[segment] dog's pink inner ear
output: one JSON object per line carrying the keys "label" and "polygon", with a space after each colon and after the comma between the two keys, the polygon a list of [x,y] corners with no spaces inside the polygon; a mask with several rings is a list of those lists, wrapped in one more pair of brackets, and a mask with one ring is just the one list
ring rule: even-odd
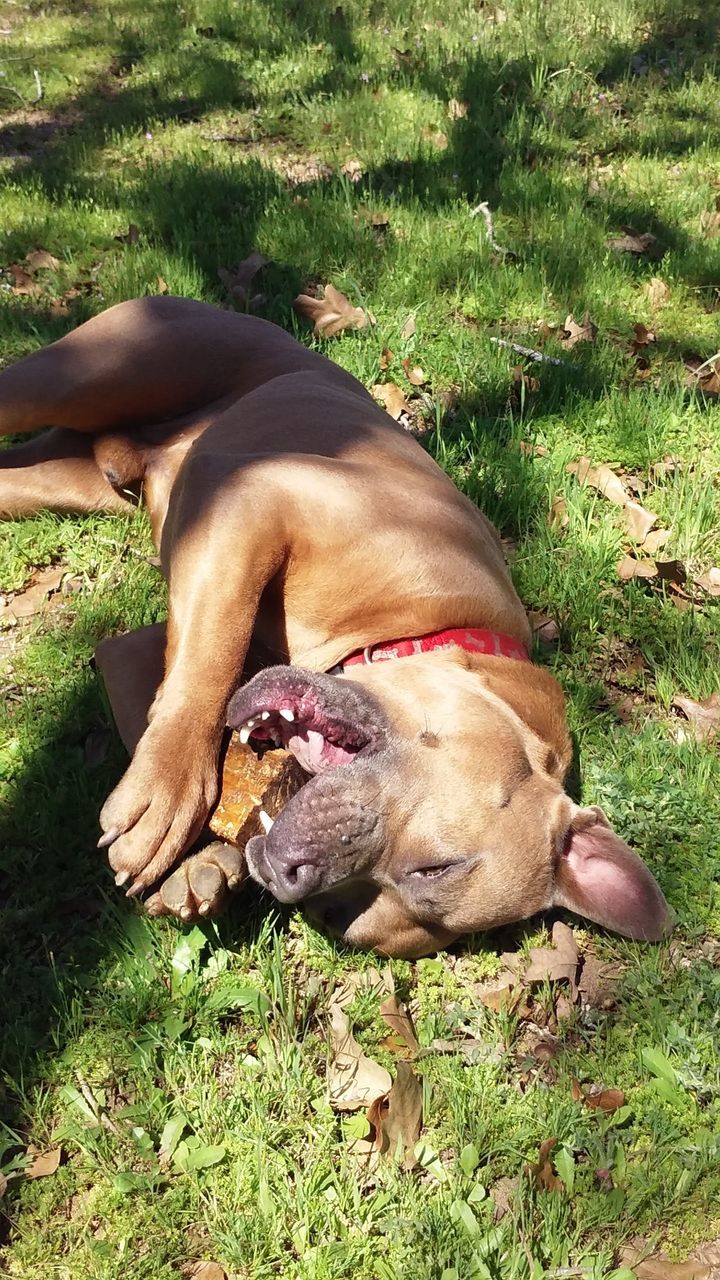
{"label": "dog's pink inner ear", "polygon": [[669,931],[672,922],[667,904],[657,882],[637,854],[613,831],[601,810],[594,807],[575,810],[556,868],[553,901],[624,936],[651,941],[659,940]]}

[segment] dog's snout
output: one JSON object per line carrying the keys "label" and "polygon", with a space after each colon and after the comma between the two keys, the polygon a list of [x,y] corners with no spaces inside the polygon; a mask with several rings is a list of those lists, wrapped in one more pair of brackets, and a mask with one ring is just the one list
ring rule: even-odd
{"label": "dog's snout", "polygon": [[251,874],[269,889],[278,900],[285,903],[299,902],[318,888],[322,875],[321,867],[309,857],[307,851],[300,847],[291,845],[265,837],[255,837],[247,844],[246,855]]}

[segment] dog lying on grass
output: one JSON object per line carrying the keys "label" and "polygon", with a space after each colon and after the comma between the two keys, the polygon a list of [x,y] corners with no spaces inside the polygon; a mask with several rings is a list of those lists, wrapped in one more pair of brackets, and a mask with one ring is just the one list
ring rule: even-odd
{"label": "dog lying on grass", "polygon": [[[492,526],[409,434],[398,427],[351,375],[267,322],[184,299],[159,297],[119,304],[0,374],[0,432],[51,430],[0,455],[0,514],[18,518],[40,510],[130,512],[133,493],[142,493],[170,591],[163,676],[130,767],[103,807],[100,822],[116,882],[134,896],[159,885],[193,845],[218,797],[220,751],[226,722],[256,744],[275,740],[294,754],[311,779],[284,807],[272,827],[249,841],[245,855],[251,875],[282,902],[304,902],[314,919],[351,943],[393,955],[417,956],[442,947],[465,932],[492,929],[558,903],[626,936],[656,940],[668,929],[668,906],[647,867],[611,828],[600,809],[577,807],[562,788],[571,753],[562,693],[554,677],[528,660],[529,628]],[[251,652],[259,653],[266,668],[237,688]],[[215,898],[197,901],[189,875],[187,901],[210,912]],[[219,860],[220,890],[237,876]]]}

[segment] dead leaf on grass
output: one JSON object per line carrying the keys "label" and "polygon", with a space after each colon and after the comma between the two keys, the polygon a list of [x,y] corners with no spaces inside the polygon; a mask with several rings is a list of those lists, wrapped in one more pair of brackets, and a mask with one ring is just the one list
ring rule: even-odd
{"label": "dead leaf on grass", "polygon": [[405,1006],[398,999],[394,992],[380,1005],[380,1014],[394,1035],[400,1037],[407,1048],[414,1054],[419,1050],[420,1046],[414,1031],[411,1019]]}
{"label": "dead leaf on grass", "polygon": [[200,1261],[193,1263],[187,1264],[180,1269],[185,1280],[228,1280],[227,1271],[219,1264],[212,1261]]}
{"label": "dead leaf on grass", "polygon": [[330,284],[324,286],[322,299],[301,293],[293,302],[293,307],[296,312],[313,323],[313,334],[320,337],[334,337],[347,329],[362,329],[375,323],[374,317],[362,307],[353,306],[346,296]]}
{"label": "dead leaf on grass", "polygon": [[700,391],[704,396],[715,397],[720,394],[720,357],[717,356],[708,361],[696,356],[686,356],[684,362],[686,373],[685,382],[689,389]]}
{"label": "dead leaf on grass", "polygon": [[710,211],[703,211],[700,216],[700,227],[707,238],[714,238],[720,235],[720,211],[716,210]]}
{"label": "dead leaf on grass", "polygon": [[401,340],[407,341],[416,334],[416,321],[414,316],[410,315],[405,322],[401,330]]}
{"label": "dead leaf on grass", "polygon": [[352,1035],[348,1018],[342,1009],[335,1003],[330,1008],[330,1025],[332,1054],[328,1069],[329,1102],[333,1109],[339,1111],[351,1111],[370,1106],[373,1102],[389,1093],[392,1085],[391,1077],[386,1069],[366,1055]]}
{"label": "dead leaf on grass", "polygon": [[681,586],[687,581],[687,572],[683,563],[676,559],[664,561],[656,560],[655,563],[659,577],[664,580],[672,584]]}
{"label": "dead leaf on grass", "polygon": [[127,232],[115,235],[114,240],[123,244],[132,245],[138,243],[140,236],[140,232],[139,227],[135,224],[130,223]]}
{"label": "dead leaf on grass", "polygon": [[438,129],[430,127],[426,127],[421,130],[421,136],[424,140],[429,142],[438,150],[445,150],[448,145],[448,140],[447,135]]}
{"label": "dead leaf on grass", "polygon": [[537,1163],[526,1165],[526,1172],[533,1180],[537,1189],[553,1192],[561,1192],[565,1189],[562,1180],[554,1171],[550,1157],[550,1152],[557,1146],[557,1139],[553,1137],[545,1140],[540,1144]]}
{"label": "dead leaf on grass", "polygon": [[658,308],[667,304],[670,297],[670,290],[663,280],[654,276],[644,287],[644,292],[653,308]]}
{"label": "dead leaf on grass", "polygon": [[618,562],[616,568],[617,576],[624,582],[636,579],[651,579],[659,576],[655,561],[649,560],[639,560],[631,556],[627,556]]}
{"label": "dead leaf on grass", "polygon": [[568,981],[573,1000],[577,998],[578,989],[576,983],[577,970],[579,961],[579,953],[573,930],[561,921],[555,921],[552,932],[552,946],[532,948],[529,953],[530,964],[524,975],[524,982],[529,983],[547,981]]}
{"label": "dead leaf on grass", "polygon": [[584,957],[582,971],[578,984],[582,1004],[598,1009],[610,1009],[616,1004],[616,988],[624,970],[620,965],[602,961],[594,952],[587,952]]}
{"label": "dead leaf on grass", "polygon": [[427,376],[422,368],[418,366],[413,366],[409,357],[402,359],[402,366],[409,381],[412,385],[417,387],[422,386],[427,382]]}
{"label": "dead leaf on grass", "polygon": [[567,315],[563,328],[564,335],[560,339],[561,346],[566,350],[570,350],[579,342],[584,341],[593,342],[597,335],[598,330],[588,313],[585,313],[581,325],[576,321],[571,313]]}
{"label": "dead leaf on grass", "polygon": [[712,567],[704,574],[694,579],[696,585],[711,596],[716,597],[720,596],[720,568]]}
{"label": "dead leaf on grass", "polygon": [[704,742],[710,741],[716,737],[720,728],[720,694],[714,692],[709,698],[703,701],[696,701],[686,696],[677,696],[673,698],[672,705],[682,711],[685,716],[692,726],[693,733],[697,741]]}
{"label": "dead leaf on grass", "polygon": [[249,255],[235,266],[230,268],[219,268],[217,274],[232,300],[241,309],[246,311],[250,309],[261,300],[262,295],[254,292],[251,288],[252,283],[256,275],[270,260],[257,250],[253,250]]}
{"label": "dead leaf on grass", "polygon": [[494,1203],[493,1220],[496,1223],[500,1222],[510,1209],[519,1185],[519,1177],[506,1177],[498,1179],[488,1190],[489,1197]]}
{"label": "dead leaf on grass", "polygon": [[391,363],[394,358],[394,354],[392,350],[386,347],[382,351],[379,363],[380,372],[386,372]]}
{"label": "dead leaf on grass", "polygon": [[576,461],[569,463],[566,468],[567,472],[575,475],[579,483],[585,486],[594,488],[615,505],[624,507],[630,499],[630,495],[623,482],[617,474],[608,466],[604,464],[594,467],[589,457],[582,457]]}
{"label": "dead leaf on grass", "polygon": [[404,1170],[409,1171],[416,1167],[417,1161],[414,1150],[419,1138],[422,1125],[422,1083],[408,1063],[401,1060],[397,1064],[397,1076],[388,1094],[379,1098],[370,1106],[367,1116],[376,1133],[376,1147],[381,1153],[401,1160]]}
{"label": "dead leaf on grass", "polygon": [[66,567],[52,566],[46,569],[37,571],[28,586],[18,592],[0,608],[0,621],[12,618],[17,619],[32,617],[48,605],[49,598],[57,592],[67,571]]}
{"label": "dead leaf on grass", "polygon": [[12,277],[15,283],[11,286],[10,291],[13,295],[20,296],[24,295],[29,296],[36,296],[42,293],[42,287],[27,270],[18,264],[13,263],[8,265],[6,270]]}
{"label": "dead leaf on grass", "polygon": [[637,233],[629,231],[622,236],[613,238],[608,241],[609,247],[617,253],[629,253],[637,255],[649,254],[655,250],[657,245],[657,238],[651,233]]}
{"label": "dead leaf on grass", "polygon": [[542,457],[549,456],[549,449],[541,444],[537,444],[524,441],[520,441],[518,445],[521,455],[531,457]]}
{"label": "dead leaf on grass", "polygon": [[452,120],[457,120],[467,117],[470,105],[467,100],[460,100],[456,98],[452,98],[448,101],[447,108],[447,115]]}
{"label": "dead leaf on grass", "polygon": [[627,532],[632,540],[643,545],[658,516],[633,501],[627,501],[623,513],[623,521]]}
{"label": "dead leaf on grass", "polygon": [[50,1176],[56,1173],[62,1159],[62,1148],[58,1147],[42,1152],[30,1144],[27,1149],[27,1154],[33,1158],[31,1164],[24,1170],[25,1176],[29,1181]]}
{"label": "dead leaf on grass", "polygon": [[360,182],[364,174],[364,169],[362,164],[357,158],[353,158],[346,161],[341,167],[341,173],[347,177],[354,184]]}
{"label": "dead leaf on grass", "polygon": [[156,283],[157,291],[159,294],[164,295],[168,293],[168,286],[166,281],[162,276],[158,275]]}
{"label": "dead leaf on grass", "polygon": [[625,1102],[625,1094],[619,1089],[605,1089],[593,1086],[586,1090],[574,1076],[571,1083],[571,1093],[574,1101],[581,1101],[589,1108],[611,1113],[623,1106]]}
{"label": "dead leaf on grass", "polygon": [[544,645],[555,645],[559,643],[560,636],[558,624],[553,618],[539,611],[531,611],[527,614],[534,634]]}
{"label": "dead leaf on grass", "polygon": [[371,395],[381,403],[393,419],[398,420],[402,414],[410,412],[410,407],[401,388],[391,382],[390,383],[376,384],[371,387]]}
{"label": "dead leaf on grass", "polygon": [[46,269],[53,270],[57,270],[61,265],[60,261],[51,254],[46,249],[35,249],[28,252],[25,256],[25,260],[30,270],[34,271]]}
{"label": "dead leaf on grass", "polygon": [[566,528],[569,523],[569,515],[567,509],[567,503],[563,496],[557,495],[553,500],[548,516],[548,523],[551,529],[558,530]]}
{"label": "dead leaf on grass", "polygon": [[696,1251],[697,1257],[674,1263],[668,1260],[666,1254],[661,1250],[648,1254],[646,1241],[639,1239],[620,1249],[619,1261],[622,1266],[631,1268],[638,1280],[711,1280],[719,1260],[714,1256],[715,1245],[706,1246],[710,1251],[706,1258],[702,1257],[703,1245]]}
{"label": "dead leaf on grass", "polygon": [[656,553],[666,544],[670,537],[670,531],[663,529],[654,530],[647,534],[642,544],[641,549],[649,555],[654,557]]}

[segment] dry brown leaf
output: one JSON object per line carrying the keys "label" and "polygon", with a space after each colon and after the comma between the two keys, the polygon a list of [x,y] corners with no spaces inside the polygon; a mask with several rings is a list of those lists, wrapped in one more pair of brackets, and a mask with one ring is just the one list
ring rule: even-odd
{"label": "dry brown leaf", "polygon": [[712,567],[704,574],[694,579],[696,585],[713,597],[720,597],[720,568]]}
{"label": "dry brown leaf", "polygon": [[624,970],[619,965],[601,961],[595,953],[589,952],[585,954],[582,971],[578,985],[582,1003],[594,1008],[609,1009],[614,1006],[616,998],[616,988]]}
{"label": "dry brown leaf", "polygon": [[293,302],[293,308],[300,315],[310,320],[313,324],[313,334],[320,337],[333,337],[347,329],[362,329],[376,322],[371,314],[363,308],[353,306],[345,295],[338,290],[330,283],[324,286],[324,298],[317,298],[304,294],[299,295]]}
{"label": "dry brown leaf", "polygon": [[575,475],[579,483],[594,488],[615,505],[624,507],[630,499],[630,495],[623,482],[611,468],[604,464],[594,467],[590,459],[586,457],[581,458],[567,465],[566,472]]}
{"label": "dry brown leaf", "polygon": [[257,294],[253,295],[251,284],[257,274],[269,261],[263,254],[256,250],[252,250],[248,256],[232,268],[218,268],[218,277],[233,301],[243,310],[248,310],[252,302],[259,300],[261,295]]}
{"label": "dry brown leaf", "polygon": [[414,315],[410,315],[405,322],[400,335],[402,340],[407,341],[416,334],[416,323]]}
{"label": "dry brown leaf", "polygon": [[681,710],[692,726],[694,737],[701,742],[711,741],[717,735],[720,728],[720,694],[714,692],[709,698],[703,701],[696,701],[686,696],[675,696],[671,704]]}
{"label": "dry brown leaf", "polygon": [[537,1163],[525,1165],[527,1174],[532,1177],[538,1190],[560,1192],[564,1191],[564,1184],[554,1170],[550,1158],[550,1153],[558,1143],[555,1137],[544,1140],[540,1145]]}
{"label": "dry brown leaf", "polygon": [[166,281],[162,276],[158,275],[156,284],[158,293],[164,295],[168,293],[168,286]]}
{"label": "dry brown leaf", "polygon": [[9,274],[13,277],[14,283],[9,290],[13,295],[20,296],[24,295],[29,296],[36,296],[42,293],[42,286],[35,281],[32,275],[24,268],[17,264],[11,263],[6,269]]}
{"label": "dry brown leaf", "polygon": [[713,238],[720,235],[720,211],[714,210],[712,211],[703,211],[700,216],[700,227],[704,234],[709,238]]}
{"label": "dry brown leaf", "polygon": [[212,1261],[201,1261],[185,1265],[180,1269],[185,1280],[228,1280],[227,1271],[219,1264]]}
{"label": "dry brown leaf", "polygon": [[639,578],[646,579],[656,578],[658,574],[656,563],[650,560],[638,560],[631,556],[627,556],[618,562],[616,569],[617,575],[621,581],[628,581]]}
{"label": "dry brown leaf", "polygon": [[380,1006],[380,1015],[388,1026],[393,1034],[401,1038],[407,1048],[414,1054],[419,1050],[420,1046],[414,1031],[411,1019],[404,1004],[399,1001],[397,997],[393,992]]}
{"label": "dry brown leaf", "polygon": [[575,1076],[571,1082],[571,1094],[574,1101],[581,1101],[591,1109],[602,1110],[610,1114],[625,1104],[625,1095],[621,1090],[592,1087],[588,1090],[584,1089]]}
{"label": "dry brown leaf", "polygon": [[386,347],[382,351],[379,363],[380,372],[386,372],[394,358],[394,354],[392,350]]}
{"label": "dry brown leaf", "polygon": [[390,383],[376,384],[371,387],[371,393],[375,399],[381,402],[392,418],[398,420],[403,413],[409,412],[410,407],[401,388],[391,382]]}
{"label": "dry brown leaf", "polygon": [[623,519],[626,530],[632,540],[643,545],[649,533],[658,518],[654,513],[648,511],[638,503],[629,500],[625,505],[623,513]]}
{"label": "dry brown leaf", "polygon": [[643,348],[655,343],[656,339],[655,333],[642,323],[636,323],[633,326],[634,339],[633,337],[633,348]]}
{"label": "dry brown leaf", "polygon": [[418,1164],[413,1150],[419,1138],[422,1122],[422,1084],[408,1063],[401,1060],[397,1064],[396,1079],[388,1093],[375,1101],[368,1111],[368,1119],[375,1129],[377,1150],[394,1158],[399,1157],[405,1170],[410,1171]]}
{"label": "dry brown leaf", "polygon": [[51,254],[46,249],[36,249],[28,252],[25,256],[25,260],[30,270],[35,271],[43,269],[57,270],[61,265],[60,261]]}
{"label": "dry brown leaf", "polygon": [[643,541],[641,549],[649,555],[654,557],[657,552],[665,546],[670,536],[670,530],[659,529],[649,532]]}
{"label": "dry brown leaf", "polygon": [[358,183],[362,179],[364,172],[363,165],[358,159],[352,158],[345,162],[341,167],[341,172],[354,183]]}
{"label": "dry brown leaf", "polygon": [[644,291],[652,307],[658,308],[667,304],[670,297],[670,289],[660,278],[654,277],[644,286]]}
{"label": "dry brown leaf", "polygon": [[586,312],[580,325],[576,322],[572,314],[567,315],[563,328],[565,336],[560,338],[561,347],[570,351],[578,342],[585,341],[593,342],[597,335],[597,327]]}
{"label": "dry brown leaf", "polygon": [[621,1248],[619,1256],[620,1264],[631,1268],[638,1280],[710,1280],[712,1263],[690,1258],[684,1262],[676,1263],[670,1262],[661,1250],[644,1257],[648,1244],[644,1241],[640,1240]]}
{"label": "dry brown leaf", "polygon": [[27,1154],[33,1157],[31,1164],[25,1170],[25,1177],[30,1180],[51,1176],[56,1173],[62,1159],[62,1147],[57,1147],[43,1152],[39,1151],[32,1145],[27,1148]]}
{"label": "dry brown leaf", "polygon": [[130,223],[127,232],[116,235],[114,239],[118,242],[130,245],[138,243],[140,236],[138,225]]}
{"label": "dry brown leaf", "polygon": [[457,120],[467,117],[470,105],[467,100],[459,100],[456,98],[452,98],[448,101],[447,108],[447,115],[452,120]]}
{"label": "dry brown leaf", "polygon": [[687,572],[683,563],[678,560],[672,560],[664,561],[656,560],[655,563],[658,575],[662,579],[676,585],[681,585],[685,583],[687,579]]}
{"label": "dry brown leaf", "polygon": [[448,145],[448,139],[446,134],[439,130],[430,127],[426,127],[421,130],[421,135],[423,139],[429,142],[438,150],[445,150]]}
{"label": "dry brown leaf", "polygon": [[393,1082],[386,1069],[366,1055],[352,1035],[348,1018],[338,1004],[330,1004],[330,1023],[332,1054],[328,1067],[328,1078],[329,1101],[332,1108],[339,1111],[351,1111],[370,1106],[373,1102],[389,1093]]}
{"label": "dry brown leaf", "polygon": [[657,243],[656,237],[651,233],[636,233],[629,230],[624,236],[609,239],[608,243],[610,248],[619,253],[630,253],[638,255],[648,254],[655,250]]}
{"label": "dry brown leaf", "polygon": [[4,1196],[7,1190],[8,1184],[8,1178],[4,1173],[0,1172],[0,1200]]}
{"label": "dry brown leaf", "polygon": [[518,446],[521,454],[530,457],[544,457],[549,455],[549,449],[541,444],[537,444],[524,441],[520,441]]}
{"label": "dry brown leaf", "polygon": [[489,1197],[493,1202],[494,1206],[493,1219],[495,1223],[500,1222],[510,1209],[513,1200],[519,1186],[519,1177],[505,1177],[498,1179],[488,1190]]}
{"label": "dry brown leaf", "polygon": [[0,607],[0,622],[10,618],[19,619],[34,616],[46,606],[49,597],[58,591],[67,568],[54,566],[37,572],[26,588],[15,594],[13,598]]}
{"label": "dry brown leaf", "polygon": [[539,611],[535,611],[529,610],[528,616],[533,632],[543,644],[552,645],[559,643],[560,634],[557,622],[551,617]]}
{"label": "dry brown leaf", "polygon": [[567,980],[574,1001],[577,997],[576,977],[579,960],[579,953],[572,929],[561,921],[556,921],[552,929],[552,947],[532,948],[529,953],[530,964],[523,977],[526,983]]}
{"label": "dry brown leaf", "polygon": [[409,382],[414,386],[422,386],[427,380],[427,376],[421,367],[412,365],[411,358],[407,357],[402,360],[402,365]]}
{"label": "dry brown leaf", "polygon": [[567,503],[563,496],[557,495],[553,500],[548,517],[548,523],[551,529],[560,530],[566,528],[569,523],[569,515],[567,509]]}
{"label": "dry brown leaf", "polygon": [[690,389],[700,391],[704,396],[714,397],[720,395],[720,361],[717,356],[708,361],[699,356],[691,355],[685,357],[684,364],[686,371],[685,383]]}

